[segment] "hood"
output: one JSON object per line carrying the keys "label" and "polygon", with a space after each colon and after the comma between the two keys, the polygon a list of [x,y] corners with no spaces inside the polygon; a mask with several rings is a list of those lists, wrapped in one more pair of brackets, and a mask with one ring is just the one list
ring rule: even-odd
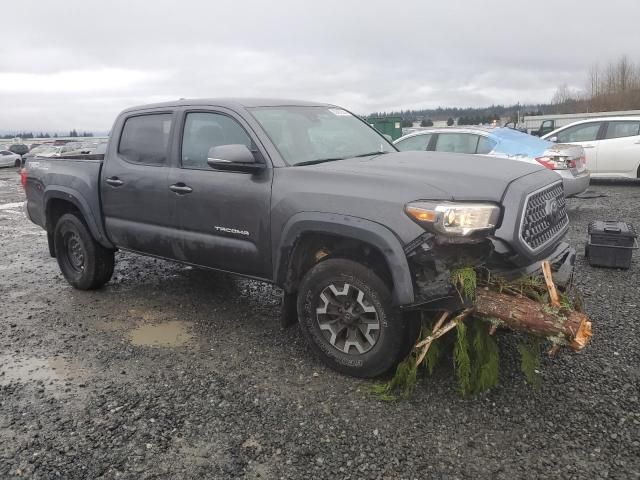
{"label": "hood", "polygon": [[467,200],[499,202],[509,184],[519,178],[545,169],[540,165],[480,155],[415,151],[407,151],[362,158],[349,159],[298,168],[309,168],[338,174],[353,175],[375,181],[383,192],[399,188],[412,199]]}

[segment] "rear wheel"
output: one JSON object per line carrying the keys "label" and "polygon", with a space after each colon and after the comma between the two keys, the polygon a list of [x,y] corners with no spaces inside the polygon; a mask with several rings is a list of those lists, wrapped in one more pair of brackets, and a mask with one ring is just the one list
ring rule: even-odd
{"label": "rear wheel", "polygon": [[93,239],[86,225],[77,215],[69,213],[61,216],[56,225],[54,235],[54,245],[56,257],[61,271],[66,280],[77,289],[86,290],[96,289],[108,282],[112,275],[114,267],[114,251],[105,248]]}
{"label": "rear wheel", "polygon": [[415,335],[410,329],[410,325],[392,305],[390,289],[373,270],[353,261],[344,259],[328,259],[316,265],[307,272],[298,289],[298,318],[303,332],[313,349],[328,366],[342,373],[358,377],[370,378],[384,374],[394,367],[407,350],[407,346],[415,342]]}

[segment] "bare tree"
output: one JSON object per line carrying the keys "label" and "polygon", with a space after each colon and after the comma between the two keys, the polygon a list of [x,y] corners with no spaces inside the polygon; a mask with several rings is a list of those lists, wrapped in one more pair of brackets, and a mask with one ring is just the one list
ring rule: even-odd
{"label": "bare tree", "polygon": [[[589,111],[612,111],[619,110],[640,109],[640,66],[632,62],[627,56],[623,55],[618,60],[610,62],[603,67],[597,64],[592,65],[588,72],[586,97],[584,101],[584,108]],[[561,98],[561,94],[557,92],[554,96],[554,104],[557,96]]]}

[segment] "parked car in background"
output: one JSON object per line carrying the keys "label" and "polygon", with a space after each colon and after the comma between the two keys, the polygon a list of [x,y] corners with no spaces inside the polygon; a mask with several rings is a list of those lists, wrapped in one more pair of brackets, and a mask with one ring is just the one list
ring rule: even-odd
{"label": "parked car in background", "polygon": [[586,155],[586,163],[593,176],[604,177],[615,177],[640,178],[640,117],[607,117],[581,121],[558,129],[542,137],[543,139],[564,144],[580,145],[584,150]]}
{"label": "parked car in background", "polygon": [[540,164],[549,169],[554,171],[563,179],[565,195],[572,196],[580,193],[587,189],[590,181],[590,174],[586,167],[584,150],[578,146],[557,144],[508,128],[474,127],[444,127],[440,128],[430,128],[415,132],[400,138],[393,144],[400,150],[419,150],[488,155]]}
{"label": "parked car in background", "polygon": [[25,163],[35,157],[45,157],[49,158],[54,157],[59,157],[70,153],[82,148],[82,143],[77,142],[61,145],[43,145],[35,148],[27,153],[23,157]]}
{"label": "parked car in background", "polygon": [[15,143],[10,146],[9,149],[12,152],[19,155],[23,155],[29,152],[29,148],[27,145],[20,143]]}
{"label": "parked car in background", "polygon": [[0,150],[0,167],[8,167],[12,166],[19,167],[21,166],[22,162],[21,156],[8,150]]}
{"label": "parked car in background", "polygon": [[83,142],[79,145],[72,145],[76,149],[64,153],[65,156],[82,155],[97,154],[104,154],[106,151],[106,142]]}

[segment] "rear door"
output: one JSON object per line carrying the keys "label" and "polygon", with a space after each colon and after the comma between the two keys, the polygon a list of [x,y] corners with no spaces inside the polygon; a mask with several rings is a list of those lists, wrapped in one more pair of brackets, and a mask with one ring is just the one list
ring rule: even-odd
{"label": "rear door", "polygon": [[620,121],[608,121],[602,140],[598,141],[598,168],[600,173],[629,176],[634,178],[637,177],[640,163],[640,121],[620,120]]}
{"label": "rear door", "polygon": [[[184,110],[181,115],[182,132],[178,136],[180,143],[177,153],[178,161],[171,182],[181,190],[171,193],[183,240],[182,247],[182,261],[262,278],[271,278],[270,210],[272,170],[264,151],[246,122],[233,111],[217,108],[204,110]],[[213,170],[207,163],[208,153],[212,147],[229,144],[243,144],[253,151],[257,161],[265,163],[265,168],[256,173]]]}
{"label": "rear door", "polygon": [[168,173],[168,156],[172,135],[174,113],[165,111],[133,115],[124,119],[119,140],[115,138],[116,145],[111,145],[101,173],[101,199],[107,234],[113,243],[118,247],[167,258],[178,258],[180,238],[175,229],[175,214],[169,203],[170,195]]}
{"label": "rear door", "polygon": [[581,145],[585,152],[586,166],[591,172],[600,173],[599,160],[598,141],[599,135],[604,127],[604,122],[600,121],[593,121],[571,126],[559,131],[554,135],[555,139],[555,143]]}

